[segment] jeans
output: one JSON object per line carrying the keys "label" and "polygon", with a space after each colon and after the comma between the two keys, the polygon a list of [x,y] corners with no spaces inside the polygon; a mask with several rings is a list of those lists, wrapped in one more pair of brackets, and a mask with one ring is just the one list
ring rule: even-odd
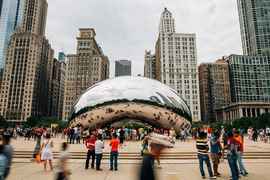
{"label": "jeans", "polygon": [[232,180],[238,180],[239,178],[239,173],[237,163],[237,156],[235,155],[228,154],[227,157],[230,169],[231,170]]}
{"label": "jeans", "polygon": [[91,164],[91,168],[94,168],[95,156],[95,150],[88,150],[87,155],[85,167],[85,169],[88,169],[89,167],[89,163],[90,157],[92,159]]}
{"label": "jeans", "polygon": [[100,167],[102,158],[102,154],[96,154],[96,170],[100,170]]}
{"label": "jeans", "polygon": [[205,176],[204,167],[203,168],[204,160],[207,166],[208,170],[208,172],[210,177],[213,177],[213,174],[211,165],[209,157],[209,156],[207,153],[206,155],[198,154],[199,164],[201,176]]}
{"label": "jeans", "polygon": [[114,167],[114,169],[117,170],[118,166],[118,152],[111,152],[110,155],[110,169],[113,170],[113,165]]}
{"label": "jeans", "polygon": [[237,152],[236,154],[237,158],[238,166],[239,164],[239,169],[241,174],[247,174],[247,172],[244,166],[242,159],[242,153],[241,152]]}

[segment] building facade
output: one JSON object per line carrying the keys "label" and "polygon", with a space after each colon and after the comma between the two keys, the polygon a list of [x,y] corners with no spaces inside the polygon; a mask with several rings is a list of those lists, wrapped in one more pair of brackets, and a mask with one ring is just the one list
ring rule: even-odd
{"label": "building facade", "polygon": [[238,8],[240,24],[241,31],[242,43],[244,54],[245,55],[265,55],[269,56],[270,54],[270,1],[266,0],[238,0]]}
{"label": "building facade", "polygon": [[10,41],[11,36],[15,31],[17,27],[21,25],[23,16],[25,0],[1,0],[0,3],[0,68],[4,68],[5,61],[8,45]]}
{"label": "building facade", "polygon": [[219,119],[221,121],[228,122],[245,117],[247,117],[252,118],[257,117],[265,113],[270,113],[270,103],[268,102],[242,102],[240,103],[233,103],[229,105],[216,110],[216,115],[218,120]]}
{"label": "building facade", "polygon": [[152,79],[156,79],[156,61],[155,54],[152,54],[151,51],[145,51],[144,62],[144,77],[146,77]]}
{"label": "building facade", "polygon": [[229,64],[231,91],[232,102],[238,103],[239,102],[270,102],[270,58],[265,56],[250,56],[236,55],[232,55],[227,58],[228,65]]}
{"label": "building facade", "polygon": [[199,81],[200,93],[201,113],[202,121],[207,122],[212,122],[217,121],[216,116],[216,110],[222,107],[230,104],[231,99],[230,92],[229,69],[228,63],[223,59],[219,59],[221,60],[218,60],[214,63],[204,63],[199,66]]}
{"label": "building facade", "polygon": [[131,65],[132,65],[131,61],[127,60],[117,60],[119,61],[115,61],[115,77],[122,76],[131,76]]}
{"label": "building facade", "polygon": [[26,121],[28,117],[48,116],[48,111],[49,93],[52,70],[54,52],[45,36],[45,29],[48,5],[46,0],[26,0],[24,6],[24,13],[22,24],[11,37],[10,43],[8,47],[2,84],[0,106],[0,113],[6,120],[19,122]]}
{"label": "building facade", "polygon": [[80,29],[80,34],[77,38],[77,50],[76,54],[67,55],[66,67],[65,90],[64,94],[63,113],[63,119],[68,119],[72,106],[83,92],[91,86],[98,82],[109,78],[109,62],[108,57],[104,55],[100,47],[97,43],[95,39],[95,29]]}
{"label": "building facade", "polygon": [[176,33],[174,19],[172,14],[166,7],[161,16],[159,28],[159,35],[158,39],[156,43],[156,50],[155,54],[156,58],[156,79],[169,86],[176,90],[177,93],[186,100],[190,108],[193,117],[193,121],[200,121],[201,119],[200,107],[199,88],[197,62],[196,35],[194,34],[190,34]]}

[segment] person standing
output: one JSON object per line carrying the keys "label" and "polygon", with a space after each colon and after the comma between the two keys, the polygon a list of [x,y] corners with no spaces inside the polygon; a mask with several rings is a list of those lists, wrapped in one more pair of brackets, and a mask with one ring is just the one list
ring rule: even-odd
{"label": "person standing", "polygon": [[118,170],[118,157],[119,153],[118,151],[120,142],[118,138],[117,137],[116,132],[115,134],[114,132],[113,137],[110,143],[111,148],[110,159],[110,170],[112,171],[114,167],[115,172],[116,171]]}
{"label": "person standing", "polygon": [[52,149],[53,147],[53,141],[52,143],[50,134],[47,133],[44,141],[41,148],[41,159],[44,163],[44,169],[46,172],[47,168],[47,162],[49,161],[50,170],[52,171],[53,169],[52,163],[53,157]]}
{"label": "person standing", "polygon": [[89,161],[91,157],[91,168],[94,169],[95,157],[95,145],[96,139],[95,135],[92,134],[91,136],[88,136],[85,142],[85,145],[88,150],[87,155],[85,167],[85,169],[88,169],[89,167]]}
{"label": "person standing", "polygon": [[234,135],[234,139],[236,140],[239,145],[239,151],[236,152],[237,160],[239,166],[240,174],[244,176],[248,175],[248,173],[243,163],[243,157],[242,159],[243,155],[244,147],[244,142],[242,136],[241,136],[239,131],[236,131]]}
{"label": "person standing", "polygon": [[124,128],[121,128],[119,132],[120,144],[123,145],[124,143],[125,136],[125,132]]}
{"label": "person standing", "polygon": [[221,174],[218,172],[218,168],[220,161],[220,159],[222,155],[222,147],[219,139],[220,135],[218,131],[216,131],[212,134],[210,142],[210,149],[212,162],[213,164],[214,176],[218,176],[218,178]]}
{"label": "person standing", "polygon": [[196,145],[197,151],[199,162],[199,166],[201,175],[204,180],[206,178],[203,166],[204,162],[206,163],[208,170],[208,174],[209,172],[210,179],[216,179],[216,178],[213,174],[210,159],[208,154],[209,148],[207,138],[207,133],[200,131],[196,140]]}
{"label": "person standing", "polygon": [[232,132],[228,132],[227,152],[227,157],[229,165],[231,172],[232,180],[238,180],[239,178],[239,173],[237,163],[237,153],[239,146],[238,142],[235,140]]}
{"label": "person standing", "polygon": [[96,170],[98,171],[102,171],[101,167],[100,169],[102,157],[103,155],[104,143],[102,139],[102,134],[98,134],[97,139],[97,141],[95,143],[95,148],[96,164]]}
{"label": "person standing", "polygon": [[7,160],[6,168],[4,176],[6,179],[8,175],[9,175],[12,161],[14,149],[13,148],[10,144],[10,140],[11,136],[9,135],[4,135],[3,138],[3,146],[4,144],[3,154],[6,156]]}
{"label": "person standing", "polygon": [[62,151],[59,158],[58,167],[59,168],[58,172],[56,176],[56,180],[68,180],[68,177],[71,173],[69,169],[68,168],[68,160],[70,157],[70,155],[68,151],[67,152],[68,146],[68,145],[65,141],[62,145]]}

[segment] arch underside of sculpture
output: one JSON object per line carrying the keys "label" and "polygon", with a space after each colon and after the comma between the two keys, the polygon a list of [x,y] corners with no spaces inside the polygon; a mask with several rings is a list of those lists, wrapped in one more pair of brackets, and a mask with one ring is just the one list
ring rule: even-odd
{"label": "arch underside of sculpture", "polygon": [[182,129],[187,129],[191,128],[191,123],[185,118],[169,109],[157,106],[147,104],[131,102],[124,102],[122,103],[116,103],[108,105],[100,106],[96,108],[93,108],[88,111],[81,114],[73,118],[70,122],[70,126],[72,127],[80,125],[85,129],[91,129],[102,128],[112,123],[120,121],[124,119],[135,119],[144,123],[146,123],[154,127],[158,127],[168,129],[174,128],[177,133]]}

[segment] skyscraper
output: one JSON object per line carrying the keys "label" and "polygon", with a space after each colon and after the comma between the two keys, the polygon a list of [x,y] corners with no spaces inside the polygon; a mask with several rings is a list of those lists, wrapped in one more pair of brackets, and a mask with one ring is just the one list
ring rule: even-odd
{"label": "skyscraper", "polygon": [[214,63],[204,63],[199,66],[199,77],[200,93],[201,113],[202,121],[207,122],[213,122],[217,120],[216,117],[216,109],[220,108],[227,105],[231,102],[230,89],[229,72],[229,68],[228,63],[224,60],[226,59],[221,59],[219,60],[218,60]]}
{"label": "skyscraper", "polygon": [[77,50],[76,54],[67,55],[66,67],[65,90],[64,94],[63,113],[63,119],[68,119],[72,106],[81,94],[88,88],[98,82],[109,78],[109,62],[108,57],[104,55],[101,48],[98,44],[95,39],[96,34],[94,29],[90,28],[79,28],[80,34],[77,38]]}
{"label": "skyscraper", "polygon": [[52,71],[54,51],[52,49],[48,41],[45,37],[45,29],[47,13],[47,6],[48,8],[47,0],[26,0],[24,4],[23,19],[21,25],[16,30],[12,36],[7,51],[4,73],[1,92],[0,111],[1,115],[3,115],[5,119],[12,121],[25,121],[28,117],[47,116],[48,114],[49,95],[50,83],[52,79]]}
{"label": "skyscraper", "polygon": [[0,0],[0,68],[4,68],[5,61],[8,45],[12,34],[13,34],[17,27],[21,25],[22,21],[24,6],[24,1],[26,0]]}
{"label": "skyscraper", "polygon": [[241,31],[242,45],[243,47],[244,55],[270,55],[270,1],[268,0],[238,0],[238,8],[240,24]]}
{"label": "skyscraper", "polygon": [[159,35],[158,39],[156,43],[156,50],[155,54],[156,58],[156,79],[166,84],[175,89],[177,93],[185,99],[190,107],[193,117],[193,121],[201,121],[200,112],[199,87],[198,79],[197,62],[196,35],[194,34],[190,34],[176,33],[174,19],[172,14],[166,7],[161,16],[159,28]]}
{"label": "skyscraper", "polygon": [[131,76],[131,61],[127,60],[118,60],[120,61],[115,61],[115,77],[122,76]]}
{"label": "skyscraper", "polygon": [[144,64],[144,77],[147,77],[151,79],[156,79],[156,60],[155,55],[150,52],[152,51],[145,51]]}

